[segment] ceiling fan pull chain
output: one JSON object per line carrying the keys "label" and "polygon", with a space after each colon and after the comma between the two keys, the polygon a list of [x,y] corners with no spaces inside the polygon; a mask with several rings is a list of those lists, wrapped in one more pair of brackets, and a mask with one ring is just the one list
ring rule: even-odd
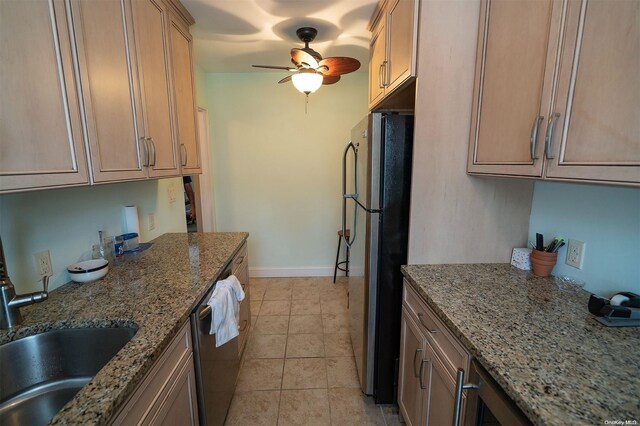
{"label": "ceiling fan pull chain", "polygon": [[307,93],[305,93],[305,115],[307,115],[308,99],[309,94]]}

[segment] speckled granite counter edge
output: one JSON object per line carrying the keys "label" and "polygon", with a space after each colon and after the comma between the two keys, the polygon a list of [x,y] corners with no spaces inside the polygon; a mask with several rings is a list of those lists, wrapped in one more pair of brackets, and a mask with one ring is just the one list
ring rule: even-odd
{"label": "speckled granite counter edge", "polygon": [[[215,280],[224,270],[241,249],[249,237],[249,233],[229,233],[236,239],[236,244],[224,263],[213,272],[213,268],[207,273],[206,284],[201,286],[189,295],[188,303],[182,304],[180,310],[172,313],[171,317],[163,321],[164,328],[160,333],[160,339],[145,335],[149,330],[144,321],[154,321],[142,314],[142,319],[135,320],[131,318],[114,316],[98,312],[95,317],[69,316],[59,314],[66,312],[64,307],[59,307],[60,311],[49,315],[44,313],[48,308],[42,304],[27,306],[28,312],[37,313],[35,322],[28,321],[12,330],[3,330],[0,334],[0,344],[57,329],[131,327],[137,329],[136,334],[55,416],[49,423],[55,425],[88,424],[101,425],[110,424],[135,392],[179,331],[189,319],[189,315],[210,289]],[[91,287],[87,284],[78,285],[70,282],[50,292],[49,303],[56,303],[52,299],[62,299],[67,291],[80,291]],[[105,396],[94,403],[89,402],[96,399],[95,393]],[[85,304],[91,304],[89,295]]]}
{"label": "speckled granite counter edge", "polygon": [[473,359],[477,360],[506,393],[534,424],[540,424],[541,420],[536,412],[527,402],[522,399],[517,391],[512,388],[508,382],[504,380],[499,372],[482,356],[482,349],[475,346],[458,328],[420,285],[415,280],[405,266],[400,266],[405,279],[418,294],[421,298],[445,325],[448,329],[471,354]]}

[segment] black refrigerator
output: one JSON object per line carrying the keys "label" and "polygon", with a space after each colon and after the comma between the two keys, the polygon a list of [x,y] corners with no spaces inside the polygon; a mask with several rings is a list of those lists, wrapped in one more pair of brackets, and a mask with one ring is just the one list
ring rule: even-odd
{"label": "black refrigerator", "polygon": [[351,139],[343,153],[342,216],[343,231],[349,229],[350,233],[343,232],[344,241],[350,248],[350,272],[348,281],[349,305],[349,329],[362,391],[366,394],[374,396],[376,403],[394,403],[396,399],[403,278],[399,267],[407,262],[413,134],[413,115],[400,113],[374,113],[367,116],[351,130]]}

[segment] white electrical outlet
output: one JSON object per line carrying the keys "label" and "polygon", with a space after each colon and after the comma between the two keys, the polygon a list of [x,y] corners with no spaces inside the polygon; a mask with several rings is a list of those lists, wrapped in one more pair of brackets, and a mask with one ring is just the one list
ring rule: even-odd
{"label": "white electrical outlet", "polygon": [[177,194],[175,185],[173,183],[169,185],[167,190],[170,204],[171,203],[174,203],[176,200]]}
{"label": "white electrical outlet", "polygon": [[578,269],[582,269],[583,263],[584,253],[585,247],[585,243],[580,241],[576,240],[569,239],[567,248],[566,259],[565,263],[570,266],[574,267]]}
{"label": "white electrical outlet", "polygon": [[34,254],[34,257],[36,265],[36,269],[40,277],[49,276],[49,277],[53,275],[52,270],[50,255],[49,250]]}
{"label": "white electrical outlet", "polygon": [[154,213],[150,213],[148,216],[148,230],[150,231],[155,229],[155,215]]}

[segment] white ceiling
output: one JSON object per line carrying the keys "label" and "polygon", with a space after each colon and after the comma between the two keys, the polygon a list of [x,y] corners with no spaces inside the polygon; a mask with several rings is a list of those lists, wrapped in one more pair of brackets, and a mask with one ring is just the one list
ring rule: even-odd
{"label": "white ceiling", "polygon": [[305,47],[295,34],[297,28],[308,26],[318,28],[318,37],[309,45],[324,57],[335,56],[347,56],[357,58],[362,65],[359,71],[367,71],[370,34],[366,28],[378,0],[181,0],[197,22],[190,28],[194,38],[195,61],[208,72],[266,72],[251,67],[252,64],[291,66],[289,50],[293,47]]}

